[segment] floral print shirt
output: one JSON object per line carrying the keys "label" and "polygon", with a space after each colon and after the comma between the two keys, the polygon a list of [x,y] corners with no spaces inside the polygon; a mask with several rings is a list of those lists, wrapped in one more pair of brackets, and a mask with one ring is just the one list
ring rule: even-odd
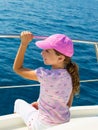
{"label": "floral print shirt", "polygon": [[36,74],[37,72],[38,79],[40,83],[40,87],[39,104],[39,119],[44,122],[48,124],[55,125],[55,124],[59,124],[67,122],[70,120],[70,116],[69,107],[67,106],[68,100],[69,102],[70,95],[72,91],[72,82],[70,74],[68,73],[66,69],[54,69],[48,70],[50,69],[44,69],[43,67],[39,67],[41,68],[36,69]]}

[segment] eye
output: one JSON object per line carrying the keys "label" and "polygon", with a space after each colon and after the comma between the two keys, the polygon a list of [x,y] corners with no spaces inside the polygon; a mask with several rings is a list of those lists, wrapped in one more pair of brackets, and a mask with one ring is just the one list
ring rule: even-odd
{"label": "eye", "polygon": [[45,51],[49,53],[49,50],[45,50]]}

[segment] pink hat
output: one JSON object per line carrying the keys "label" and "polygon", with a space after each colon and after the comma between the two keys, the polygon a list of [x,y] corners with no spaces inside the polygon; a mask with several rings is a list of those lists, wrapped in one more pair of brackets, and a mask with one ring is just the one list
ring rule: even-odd
{"label": "pink hat", "polygon": [[45,50],[46,49],[54,49],[66,56],[71,57],[72,57],[72,56],[74,52],[73,43],[71,39],[63,34],[55,34],[50,36],[44,40],[40,41],[37,41],[35,44],[40,48]]}

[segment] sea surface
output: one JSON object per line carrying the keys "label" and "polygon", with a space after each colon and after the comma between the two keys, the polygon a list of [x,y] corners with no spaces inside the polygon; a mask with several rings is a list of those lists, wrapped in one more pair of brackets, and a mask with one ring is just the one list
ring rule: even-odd
{"label": "sea surface", "polygon": [[[0,35],[2,34],[6,35],[7,34],[17,34],[19,35],[22,31],[26,30],[31,31],[34,35],[47,36],[57,33],[63,33],[69,36],[70,38],[75,39],[91,41],[98,41],[98,0],[42,0],[0,0]],[[13,88],[12,86],[25,85],[38,84],[38,82],[31,81],[26,79],[24,79],[17,75],[13,70],[13,65],[14,59],[18,49],[20,43],[20,39],[14,38],[0,38],[0,115],[4,115],[8,114],[13,113],[15,99],[19,98],[23,99],[30,103],[37,100],[39,93],[39,86],[31,87],[25,87]],[[85,80],[98,79],[98,63],[96,57],[95,49],[94,45],[79,43],[74,43],[75,53],[72,59],[75,62],[79,65],[80,80],[82,81]],[[79,96],[74,98],[73,105],[74,106],[97,105],[98,105],[98,81],[96,82],[84,82],[86,83],[81,82],[80,88],[80,92]],[[27,49],[25,56],[24,66],[31,68],[38,68],[36,67],[44,66],[43,61],[40,54],[40,50],[35,45],[36,40],[33,40]],[[5,88],[7,85],[12,87],[10,88]]]}

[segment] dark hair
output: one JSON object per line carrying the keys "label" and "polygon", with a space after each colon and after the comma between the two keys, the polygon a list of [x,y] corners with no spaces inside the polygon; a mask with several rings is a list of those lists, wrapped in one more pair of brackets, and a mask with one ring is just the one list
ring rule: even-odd
{"label": "dark hair", "polygon": [[[65,65],[65,67],[71,76],[72,79],[73,91],[74,96],[75,94],[79,94],[80,90],[80,82],[79,73],[79,69],[77,64],[73,62],[72,61],[70,57],[64,55],[65,57],[64,63]],[[54,50],[57,55],[62,55],[64,54],[62,54],[59,52],[55,50]]]}

